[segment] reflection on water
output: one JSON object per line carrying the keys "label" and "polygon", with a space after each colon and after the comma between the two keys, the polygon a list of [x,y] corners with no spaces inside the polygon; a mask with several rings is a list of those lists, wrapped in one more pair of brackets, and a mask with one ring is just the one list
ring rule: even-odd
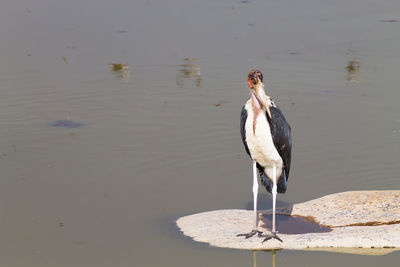
{"label": "reflection on water", "polygon": [[115,73],[116,77],[122,80],[123,81],[129,81],[129,79],[131,75],[131,71],[128,65],[123,63],[109,63],[109,67],[110,66],[112,71]]}
{"label": "reflection on water", "polygon": [[200,65],[195,62],[199,59],[195,58],[185,58],[183,64],[179,64],[178,67],[178,71],[176,81],[178,86],[181,88],[184,86],[184,80],[189,79],[194,79],[197,88],[201,86],[201,80]]}
{"label": "reflection on water", "polygon": [[275,267],[276,267],[276,251],[274,250],[272,250],[272,266]]}
{"label": "reflection on water", "polygon": [[[361,248],[340,248],[326,247],[323,247],[319,248],[308,249],[306,250],[313,251],[317,251],[330,252],[341,253],[359,255],[380,256],[388,254],[394,251],[398,250],[399,249],[391,248],[375,248],[371,249]],[[276,267],[276,254],[278,250],[272,250],[268,251],[260,251],[263,252],[268,253],[270,252],[272,256],[272,267]],[[257,267],[257,256],[258,250],[254,250],[253,253],[253,267]],[[261,262],[260,266],[267,266],[270,264],[262,263]]]}
{"label": "reflection on water", "polygon": [[[271,251],[272,255],[272,267],[276,267],[276,250],[273,250]],[[255,251],[257,250],[253,251],[253,266],[256,267],[257,267],[257,251]]]}
{"label": "reflection on water", "polygon": [[354,43],[350,43],[347,49],[346,55],[350,58],[351,58],[347,63],[346,67],[345,68],[347,72],[346,79],[348,82],[353,83],[359,83],[360,81],[360,62],[358,59],[359,52],[359,48],[358,46],[353,44]]}
{"label": "reflection on water", "polygon": [[360,62],[355,60],[349,60],[347,66],[346,65],[347,75],[347,81],[352,82],[350,83],[360,82]]}

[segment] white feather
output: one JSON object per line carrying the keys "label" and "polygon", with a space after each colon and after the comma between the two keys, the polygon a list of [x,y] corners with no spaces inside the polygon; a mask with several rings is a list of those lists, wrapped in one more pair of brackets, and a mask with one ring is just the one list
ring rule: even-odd
{"label": "white feather", "polygon": [[260,112],[256,119],[256,123],[255,132],[253,132],[253,125],[254,113],[252,108],[251,99],[249,99],[244,107],[247,111],[247,118],[245,126],[246,134],[246,140],[249,150],[251,157],[259,163],[264,169],[268,177],[272,177],[273,173],[273,164],[277,165],[276,166],[276,173],[277,177],[280,177],[282,172],[283,163],[282,159],[279,154],[274,145],[268,121],[266,117],[265,112]]}

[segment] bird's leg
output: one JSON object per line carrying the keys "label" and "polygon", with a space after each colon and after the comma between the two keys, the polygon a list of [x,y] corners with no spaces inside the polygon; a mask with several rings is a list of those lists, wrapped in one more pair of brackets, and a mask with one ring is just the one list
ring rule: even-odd
{"label": "bird's leg", "polygon": [[276,166],[277,165],[273,164],[273,185],[272,189],[273,203],[272,225],[272,230],[271,234],[263,235],[262,236],[266,238],[262,241],[264,242],[272,238],[276,239],[282,242],[284,242],[277,236],[276,227],[276,200],[277,190],[276,171]]}
{"label": "bird's leg", "polygon": [[276,207],[276,201],[277,189],[276,172],[276,166],[277,165],[273,164],[273,186],[272,190],[273,202],[273,214],[272,229],[272,233],[276,233],[275,217]]}
{"label": "bird's leg", "polygon": [[252,187],[253,193],[253,199],[254,217],[254,224],[255,222],[254,229],[257,230],[258,228],[258,223],[257,206],[258,188],[257,171],[256,162],[257,161],[253,160],[253,189]]}
{"label": "bird's leg", "polygon": [[255,235],[256,234],[260,235],[263,232],[259,231],[258,230],[258,223],[257,204],[258,188],[257,171],[256,162],[257,161],[253,160],[253,189],[252,187],[253,193],[253,197],[254,217],[254,227],[252,231],[248,233],[240,234],[236,235],[239,236],[244,236],[247,238],[249,238]]}

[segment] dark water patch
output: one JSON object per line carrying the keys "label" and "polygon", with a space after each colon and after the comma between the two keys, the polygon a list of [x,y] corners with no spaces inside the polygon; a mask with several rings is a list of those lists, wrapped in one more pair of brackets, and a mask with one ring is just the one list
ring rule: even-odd
{"label": "dark water patch", "polygon": [[68,120],[57,120],[50,123],[49,124],[50,126],[55,127],[73,128],[78,128],[85,125],[84,123]]}
{"label": "dark water patch", "polygon": [[[297,234],[316,233],[320,233],[333,231],[331,227],[323,226],[315,222],[311,219],[306,217],[296,216],[278,215],[277,213],[276,218],[276,229],[282,234]],[[262,223],[262,227],[270,229],[272,222],[272,215],[271,214],[267,215],[263,215],[261,219]]]}
{"label": "dark water patch", "polygon": [[384,20],[380,20],[380,22],[385,23],[399,22],[398,21],[397,19],[386,19]]}

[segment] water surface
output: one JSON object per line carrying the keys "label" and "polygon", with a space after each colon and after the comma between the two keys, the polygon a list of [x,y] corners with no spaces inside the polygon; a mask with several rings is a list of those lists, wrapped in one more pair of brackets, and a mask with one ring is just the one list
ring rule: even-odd
{"label": "water surface", "polygon": [[[177,0],[165,1],[95,1],[5,0],[0,7],[0,126],[0,165],[2,172],[0,183],[0,264],[6,266],[248,266],[253,262],[252,252],[212,248],[183,237],[174,226],[174,220],[180,216],[210,210],[232,208],[251,208],[252,190],[251,163],[243,148],[239,132],[240,108],[247,99],[246,76],[250,69],[256,67],[262,70],[271,95],[283,111],[293,130],[293,160],[287,194],[278,196],[279,205],[305,201],[332,193],[351,190],[399,189],[400,113],[398,79],[400,71],[398,47],[400,40],[400,4],[397,0],[342,1],[188,1]],[[277,254],[277,266],[377,266],[397,266],[400,259],[399,252],[380,257],[370,257],[322,252],[282,251]],[[85,126],[77,128],[52,127],[48,124],[58,120],[84,121]],[[257,261],[261,266],[271,264],[271,253],[259,253]],[[261,208],[271,207],[270,197],[260,189]],[[113,70],[109,64],[126,64],[128,68]]]}

